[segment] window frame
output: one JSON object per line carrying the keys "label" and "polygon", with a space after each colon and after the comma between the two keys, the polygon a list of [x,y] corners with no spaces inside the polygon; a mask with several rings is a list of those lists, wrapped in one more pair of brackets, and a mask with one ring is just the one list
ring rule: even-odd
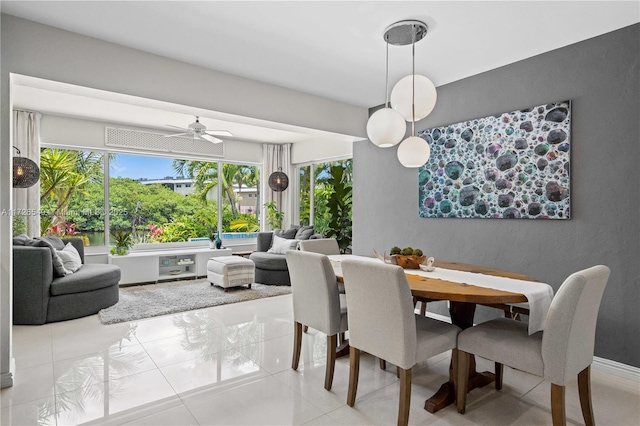
{"label": "window frame", "polygon": [[[40,148],[58,149],[72,151],[89,151],[102,155],[103,161],[103,184],[105,213],[104,215],[105,237],[105,245],[85,247],[85,253],[90,254],[107,254],[110,249],[110,211],[109,207],[110,181],[110,165],[109,154],[119,154],[134,155],[198,161],[205,161],[217,164],[218,170],[222,170],[222,164],[228,164],[243,165],[257,168],[260,176],[258,185],[261,185],[263,180],[263,165],[258,163],[239,161],[233,161],[217,158],[212,158],[186,155],[178,157],[173,155],[167,155],[160,153],[143,152],[124,150],[108,149],[84,146],[45,143],[41,143]],[[216,185],[217,189],[218,223],[218,229],[222,229],[222,185]],[[263,223],[260,223],[261,230],[263,230]]]}

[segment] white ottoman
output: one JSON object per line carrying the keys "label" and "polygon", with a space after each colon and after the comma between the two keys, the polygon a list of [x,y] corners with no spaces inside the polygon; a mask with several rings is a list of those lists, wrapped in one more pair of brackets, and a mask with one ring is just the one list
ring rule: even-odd
{"label": "white ottoman", "polygon": [[209,259],[207,265],[207,278],[213,286],[213,284],[223,287],[226,291],[231,287],[246,285],[250,288],[255,278],[255,264],[249,259],[238,256],[222,256]]}

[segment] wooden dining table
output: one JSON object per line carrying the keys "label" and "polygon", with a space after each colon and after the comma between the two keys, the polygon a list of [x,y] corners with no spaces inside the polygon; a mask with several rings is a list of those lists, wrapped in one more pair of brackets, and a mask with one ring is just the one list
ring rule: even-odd
{"label": "wooden dining table", "polygon": [[[429,301],[448,300],[452,323],[463,329],[472,327],[475,311],[478,304],[490,306],[502,309],[511,304],[527,302],[527,298],[522,294],[478,286],[471,283],[461,283],[432,278],[408,273],[406,275],[414,300]],[[433,266],[440,268],[468,272],[532,282],[539,281],[524,275],[482,266],[456,262],[436,261]],[[434,395],[425,401],[425,410],[434,413],[455,401],[455,391],[452,368],[450,364],[449,378]],[[468,387],[469,391],[476,388],[484,386],[495,381],[495,374],[487,371],[481,373],[476,371],[475,359],[472,355],[471,360]],[[335,270],[338,281],[343,281],[340,268],[334,265]],[[329,256],[330,259],[337,259],[339,256]]]}

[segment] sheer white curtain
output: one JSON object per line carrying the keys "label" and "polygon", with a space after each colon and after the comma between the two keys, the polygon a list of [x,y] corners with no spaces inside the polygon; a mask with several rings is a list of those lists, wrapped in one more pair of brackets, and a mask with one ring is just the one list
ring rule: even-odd
{"label": "sheer white curtain", "polygon": [[[13,145],[21,151],[20,156],[33,160],[39,167],[40,163],[40,122],[41,114],[36,112],[13,110]],[[17,188],[13,189],[13,208],[19,212],[23,210],[30,213],[26,216],[27,234],[30,236],[40,236],[40,217],[38,213],[40,208],[40,181],[28,188]],[[14,156],[18,154],[12,149]]]}
{"label": "sheer white curtain", "polygon": [[[288,229],[291,224],[293,214],[292,197],[291,193],[292,189],[292,181],[290,156],[291,144],[263,144],[263,175],[262,184],[263,204],[274,200],[278,205],[279,210],[284,212],[283,229]],[[271,190],[268,184],[268,179],[271,174],[279,170],[279,169],[289,177],[289,187],[285,190],[279,193]],[[268,227],[265,210],[262,206],[262,223],[266,225],[262,226],[265,231]]]}

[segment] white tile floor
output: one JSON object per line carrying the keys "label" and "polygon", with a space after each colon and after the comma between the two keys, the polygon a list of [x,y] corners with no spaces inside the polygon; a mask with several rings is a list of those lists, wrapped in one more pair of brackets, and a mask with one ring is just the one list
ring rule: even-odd
{"label": "white tile floor", "polygon": [[[21,425],[121,424],[128,425],[305,424],[315,425],[396,424],[399,386],[393,368],[381,372],[375,359],[365,355],[362,361],[357,401],[354,409],[346,405],[349,366],[347,357],[338,360],[332,392],[324,391],[325,336],[311,331],[304,336],[301,365],[297,372],[290,369],[293,330],[291,296],[280,296],[115,325],[103,326],[96,316],[41,326],[14,326],[13,334],[16,369],[15,386],[1,391],[0,425]],[[448,375],[449,353],[434,358],[414,368],[410,424],[457,425],[546,425],[551,423],[549,403],[549,383],[527,374],[506,368],[503,391],[498,392],[490,386],[469,393],[466,415],[459,415],[452,406],[432,415],[423,409],[424,400],[435,392]],[[597,422],[602,425],[640,425],[640,383],[592,370],[594,409]],[[570,424],[583,424],[574,382],[567,390],[567,416]],[[479,370],[492,369],[492,363],[478,359]]]}

